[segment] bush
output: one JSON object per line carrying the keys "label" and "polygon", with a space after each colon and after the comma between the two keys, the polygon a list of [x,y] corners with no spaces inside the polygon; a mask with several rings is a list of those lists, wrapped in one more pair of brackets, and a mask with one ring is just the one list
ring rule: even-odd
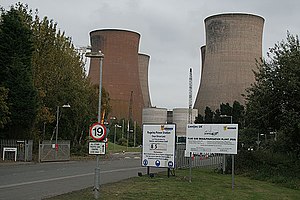
{"label": "bush", "polygon": [[[280,153],[275,153],[271,151],[267,150],[261,150],[257,151],[241,151],[237,154],[236,158],[235,167],[236,168],[235,172],[238,174],[243,174],[259,180],[264,180],[269,181],[274,183],[278,183],[284,186],[295,189],[300,189],[300,162],[296,156],[289,155]],[[229,170],[231,171],[231,158],[227,164]]]}

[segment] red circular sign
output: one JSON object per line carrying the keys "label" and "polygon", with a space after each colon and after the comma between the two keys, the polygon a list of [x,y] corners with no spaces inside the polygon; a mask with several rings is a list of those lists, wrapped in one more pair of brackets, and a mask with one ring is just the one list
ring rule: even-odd
{"label": "red circular sign", "polygon": [[98,123],[94,123],[91,127],[90,125],[90,136],[95,140],[100,141],[104,139],[106,135],[106,127],[104,125],[97,122]]}

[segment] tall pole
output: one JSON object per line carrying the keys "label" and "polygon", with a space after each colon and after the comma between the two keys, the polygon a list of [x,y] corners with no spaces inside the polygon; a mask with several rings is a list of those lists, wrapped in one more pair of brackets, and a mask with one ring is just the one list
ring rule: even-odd
{"label": "tall pole", "polygon": [[129,143],[128,145],[129,141],[129,137],[130,127],[130,122],[128,119],[127,133],[127,151],[128,149]]}
{"label": "tall pole", "polygon": [[192,124],[193,123],[192,120],[192,68],[190,68],[189,81],[189,118],[188,123]]}
{"label": "tall pole", "polygon": [[[94,58],[98,58],[100,59],[99,78],[99,94],[98,111],[98,123],[101,123],[101,105],[102,87],[102,64],[104,56],[104,54],[100,51],[98,52],[87,52],[85,56],[88,57]],[[96,166],[95,171],[94,190],[94,195],[95,199],[97,199],[99,198],[100,180],[100,165],[99,156],[97,153],[96,158]]]}
{"label": "tall pole", "polygon": [[136,145],[136,121],[134,121],[134,148]]}
{"label": "tall pole", "polygon": [[59,106],[57,106],[56,119],[56,132],[55,145],[57,145],[58,131],[59,116]]}
{"label": "tall pole", "polygon": [[[222,168],[223,174],[225,174],[226,168],[226,156],[227,155],[223,154],[223,163]],[[230,124],[232,124],[233,120],[233,116],[232,115],[228,116],[230,115],[220,115],[221,118],[226,117],[230,117]]]}
{"label": "tall pole", "polygon": [[57,106],[56,121],[56,130],[55,145],[55,158],[56,160],[58,156],[57,155],[58,151],[57,153],[58,149],[58,132],[59,118],[59,106]]}
{"label": "tall pole", "polygon": [[115,150],[116,136],[116,126],[117,124],[114,125],[115,130],[114,131],[114,145],[113,149]]}

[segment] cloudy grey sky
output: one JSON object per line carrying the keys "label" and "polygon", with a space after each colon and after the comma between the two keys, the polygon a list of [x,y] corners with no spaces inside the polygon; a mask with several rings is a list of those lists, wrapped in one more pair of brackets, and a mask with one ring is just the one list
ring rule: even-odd
{"label": "cloudy grey sky", "polygon": [[[89,32],[96,29],[111,28],[117,28],[135,31],[141,34],[140,48],[140,52],[145,53],[151,56],[149,72],[149,83],[151,99],[154,106],[171,109],[181,107],[188,107],[188,86],[189,68],[193,68],[193,101],[194,103],[200,82],[200,47],[205,44],[205,40],[204,19],[208,16],[221,13],[238,12],[256,14],[265,18],[264,32],[263,37],[263,56],[265,56],[269,48],[279,41],[286,38],[287,30],[294,34],[299,35],[300,31],[300,0],[247,0],[187,0],[183,1],[173,0],[64,0],[18,0],[24,3],[28,4],[30,8],[39,10],[39,17],[47,16],[57,22],[60,29],[66,32],[66,35],[72,37],[73,43],[77,46],[86,46],[90,44],[89,37]],[[1,0],[0,5],[6,9],[19,1],[9,0]]]}

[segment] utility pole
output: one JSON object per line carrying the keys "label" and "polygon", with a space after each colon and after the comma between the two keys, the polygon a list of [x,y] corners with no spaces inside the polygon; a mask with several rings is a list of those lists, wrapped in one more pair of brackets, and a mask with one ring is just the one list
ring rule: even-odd
{"label": "utility pole", "polygon": [[133,91],[131,91],[130,96],[129,107],[129,111],[128,124],[127,139],[127,148],[128,148],[130,137],[129,138],[130,130],[130,122],[132,119],[132,110],[133,96]]}

